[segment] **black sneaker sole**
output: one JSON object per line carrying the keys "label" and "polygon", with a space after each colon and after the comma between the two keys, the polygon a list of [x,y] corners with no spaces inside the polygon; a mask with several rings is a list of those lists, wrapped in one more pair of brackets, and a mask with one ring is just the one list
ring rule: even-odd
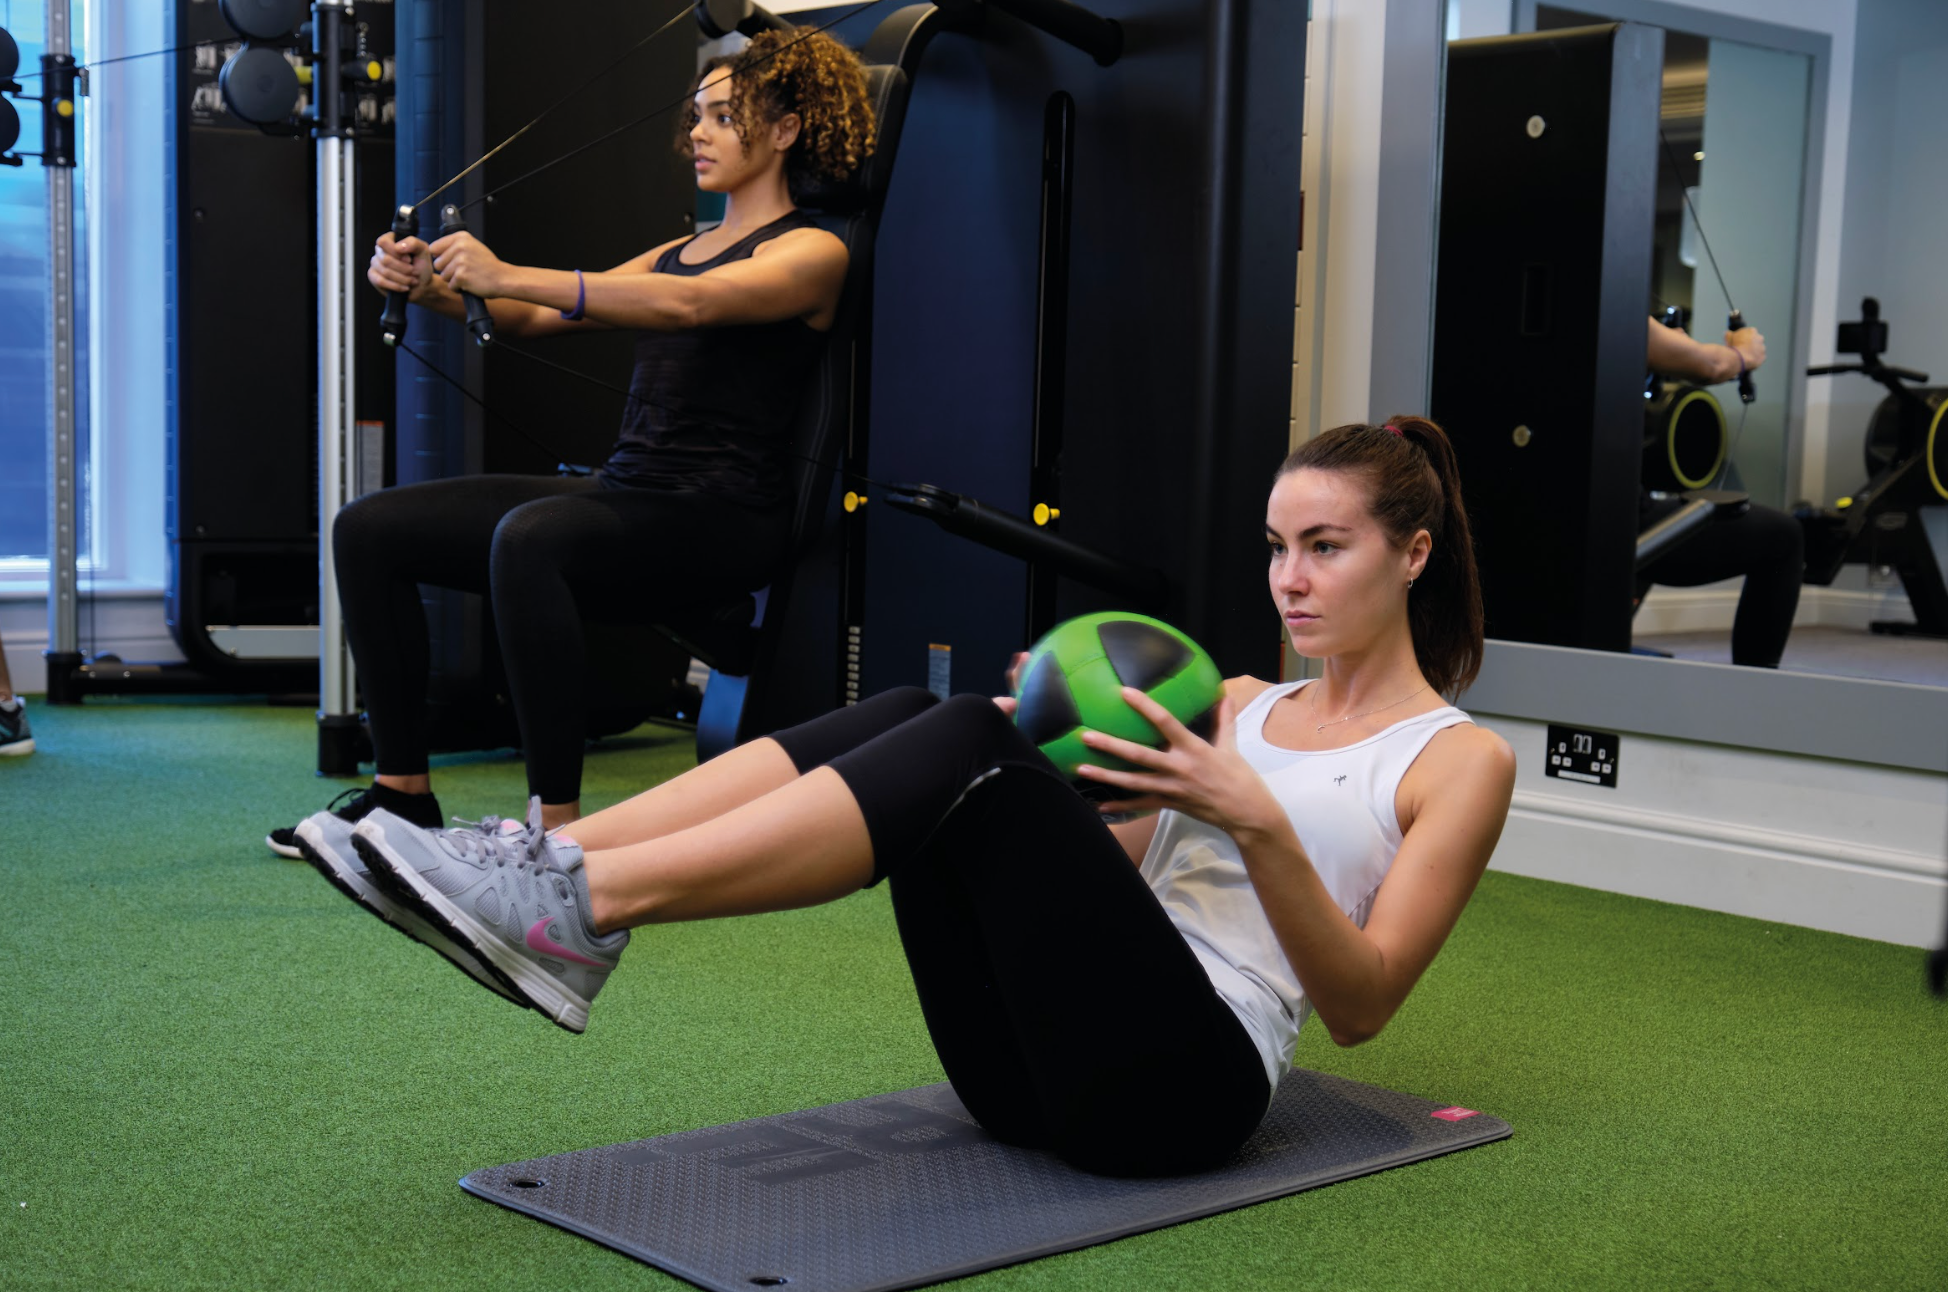
{"label": "black sneaker sole", "polygon": [[457,945],[467,948],[494,977],[524,1005],[572,1035],[582,1036],[586,1029],[569,1026],[552,1010],[534,1000],[520,983],[499,966],[471,935],[443,912],[422,899],[393,871],[383,852],[365,837],[356,834],[351,838],[354,848],[364,860],[374,881]]}
{"label": "black sneaker sole", "polygon": [[[475,985],[484,986],[479,979],[436,947],[432,947],[391,917],[390,913],[372,903],[355,887],[343,879],[334,866],[301,838],[294,841],[301,855],[299,859],[306,861],[334,888],[360,907],[416,945],[435,952],[438,958]],[[503,988],[497,995],[523,1010],[533,1008],[523,992],[506,992],[507,983],[498,969],[482,957],[475,957]],[[401,903],[409,906],[437,929],[440,923],[429,918],[416,903]],[[395,897],[399,896],[393,884],[378,884]],[[454,939],[447,935],[456,945],[473,950],[465,940]]]}

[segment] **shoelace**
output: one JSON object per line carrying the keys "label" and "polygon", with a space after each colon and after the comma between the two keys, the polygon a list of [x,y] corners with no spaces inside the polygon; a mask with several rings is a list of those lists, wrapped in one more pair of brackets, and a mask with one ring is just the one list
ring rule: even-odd
{"label": "shoelace", "polygon": [[370,792],[370,787],[354,787],[346,790],[334,797],[327,806],[326,811],[336,813],[342,805],[353,799],[367,797]]}
{"label": "shoelace", "polygon": [[503,829],[506,818],[491,815],[475,821],[457,817],[452,818],[463,828],[442,831],[442,840],[446,847],[468,861],[488,858],[503,866],[510,860],[518,867],[529,867],[538,874],[548,869],[552,862],[545,849],[545,842],[561,829],[542,830],[537,822],[526,824],[517,832]]}

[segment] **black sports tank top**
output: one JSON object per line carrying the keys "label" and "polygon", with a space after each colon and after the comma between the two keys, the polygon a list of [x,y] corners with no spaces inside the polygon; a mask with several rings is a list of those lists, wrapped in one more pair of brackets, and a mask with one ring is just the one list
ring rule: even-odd
{"label": "black sports tank top", "polygon": [[[802,393],[826,338],[799,318],[770,323],[638,334],[630,389],[619,437],[601,472],[606,483],[621,487],[690,489],[721,496],[753,508],[771,508],[790,499],[786,449]],[[817,225],[813,216],[797,210],[759,228],[701,264],[686,264],[678,258],[688,239],[665,251],[652,270],[690,277],[749,256],[761,244],[787,232]]]}

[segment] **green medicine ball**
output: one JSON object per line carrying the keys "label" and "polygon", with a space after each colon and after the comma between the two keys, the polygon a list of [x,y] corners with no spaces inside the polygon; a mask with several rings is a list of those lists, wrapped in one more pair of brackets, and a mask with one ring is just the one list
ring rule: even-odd
{"label": "green medicine ball", "polygon": [[[1084,730],[1094,730],[1153,747],[1165,744],[1157,729],[1123,700],[1119,689],[1126,685],[1144,692],[1194,732],[1207,739],[1213,735],[1223,690],[1221,674],[1206,652],[1181,631],[1153,618],[1125,612],[1105,612],[1074,618],[1054,628],[1032,649],[1019,674],[1016,725],[1071,780],[1082,762],[1122,771],[1134,769],[1128,762],[1088,748],[1081,739]],[[1078,782],[1092,794],[1114,796],[1119,792],[1098,782]]]}

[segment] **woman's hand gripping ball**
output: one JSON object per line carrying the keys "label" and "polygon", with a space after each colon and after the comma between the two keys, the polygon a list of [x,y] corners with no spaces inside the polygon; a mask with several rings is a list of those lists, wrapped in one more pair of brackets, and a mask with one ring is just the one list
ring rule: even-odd
{"label": "woman's hand gripping ball", "polygon": [[1121,698],[1154,726],[1165,740],[1159,749],[1090,730],[1081,736],[1088,747],[1138,766],[1142,771],[1120,771],[1083,763],[1077,770],[1080,777],[1115,787],[1132,796],[1101,805],[1103,811],[1117,814],[1172,809],[1233,835],[1271,832],[1285,820],[1283,810],[1260,776],[1236,750],[1233,703],[1227,698],[1220,703],[1214,740],[1206,742],[1144,692],[1124,686]]}

